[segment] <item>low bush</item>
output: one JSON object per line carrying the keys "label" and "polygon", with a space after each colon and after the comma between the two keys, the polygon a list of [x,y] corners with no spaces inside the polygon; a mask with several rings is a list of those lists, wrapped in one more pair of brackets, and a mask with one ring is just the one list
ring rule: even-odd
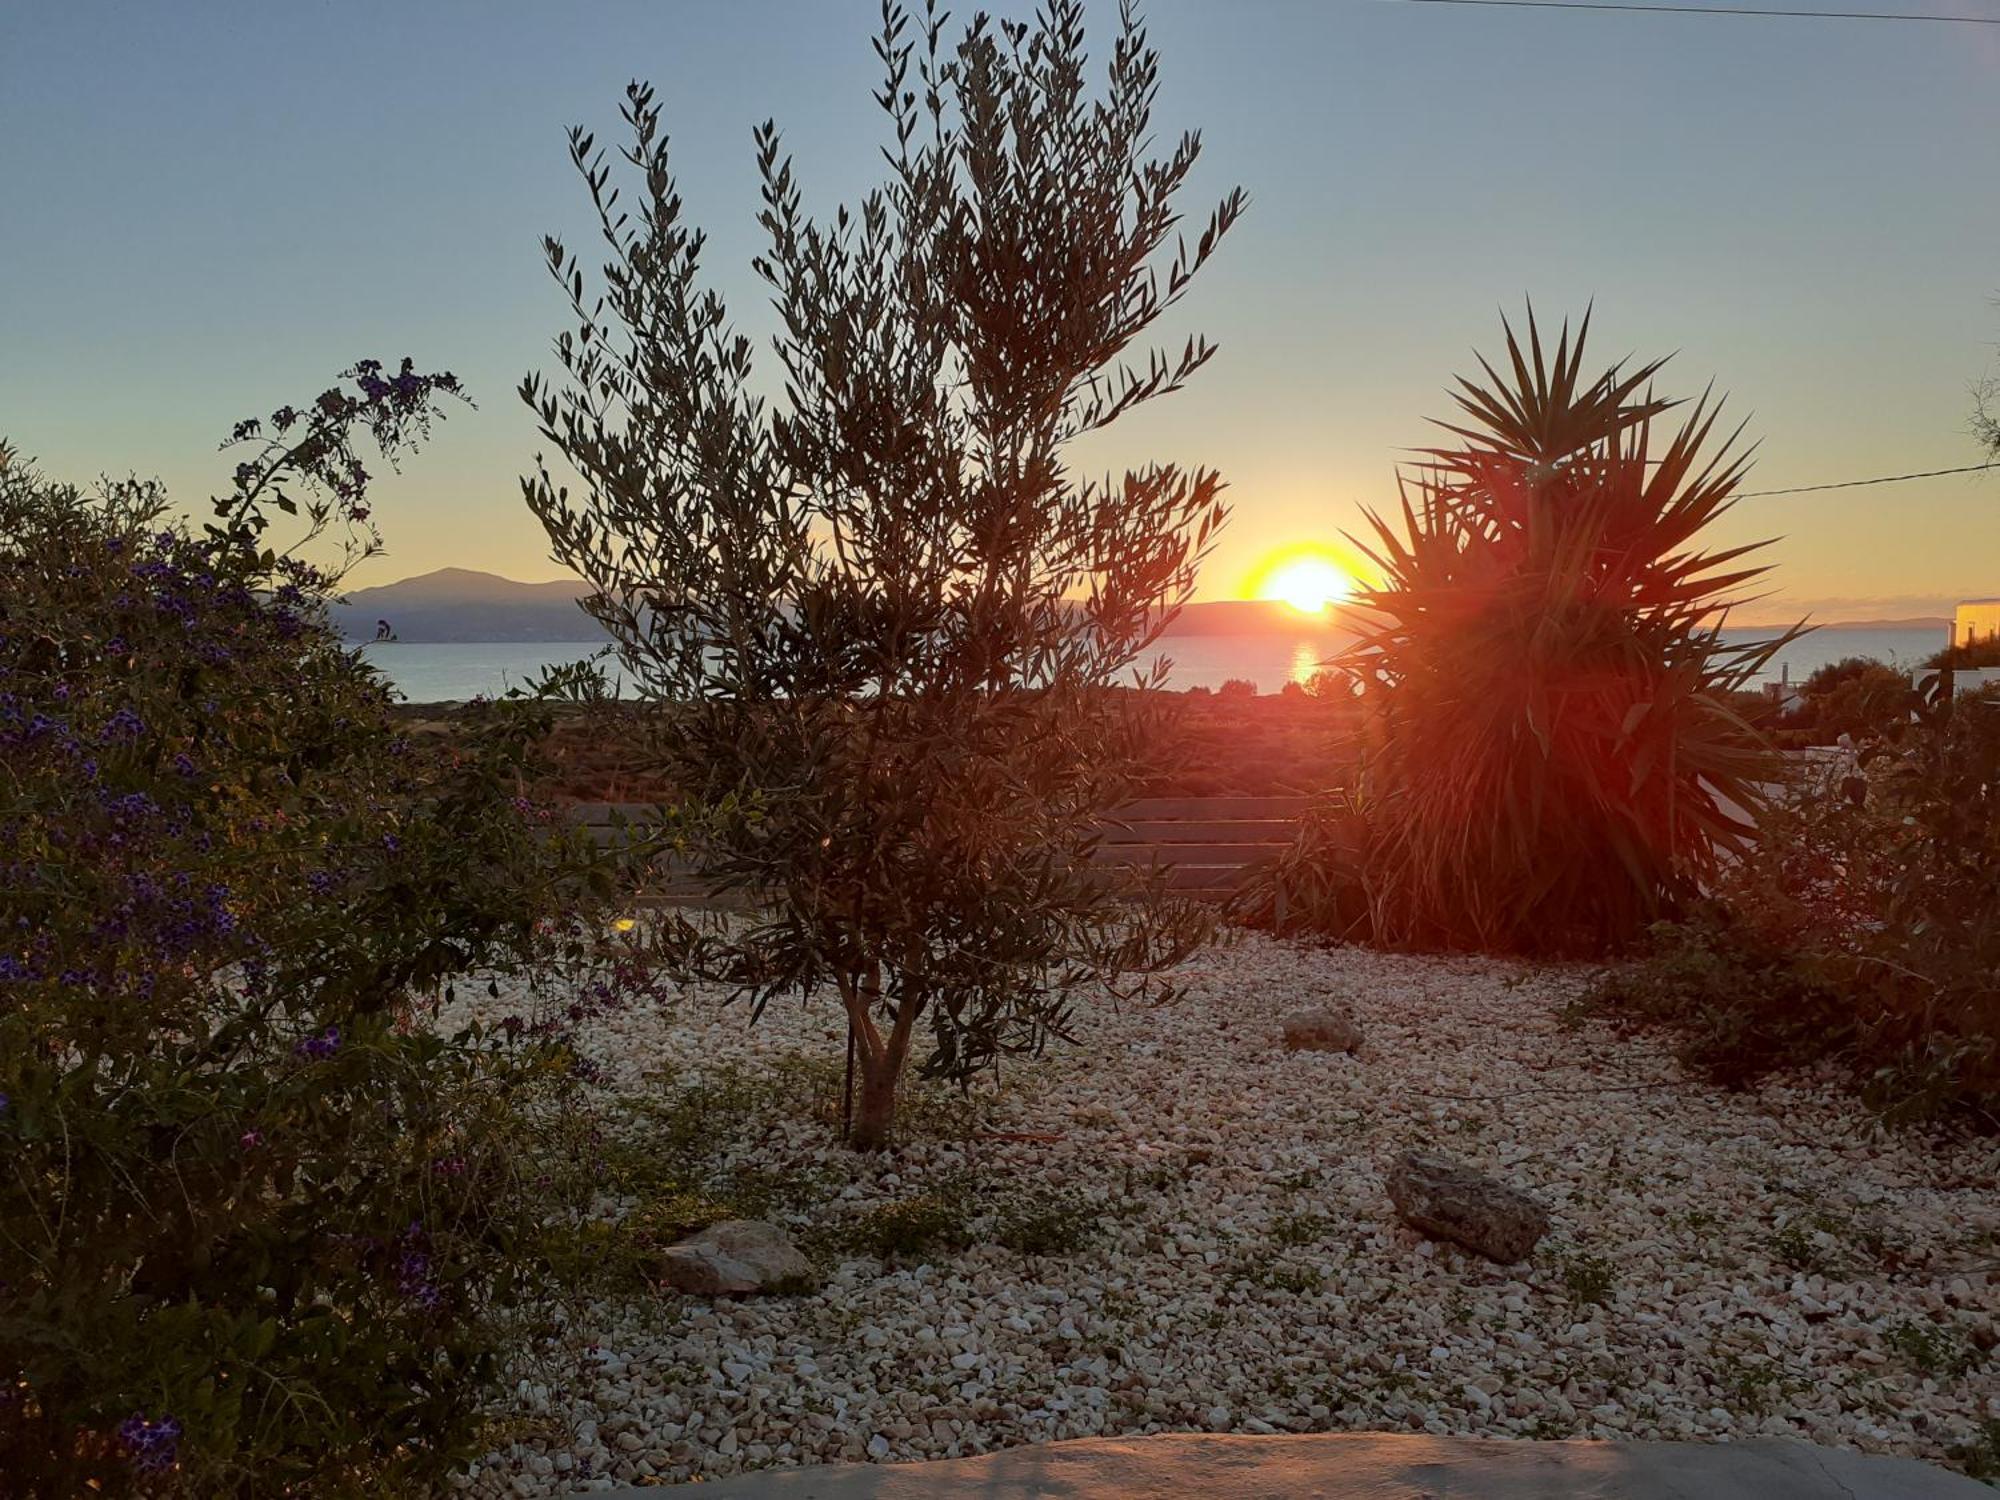
{"label": "low bush", "polygon": [[1803,731],[1811,744],[1831,745],[1844,736],[1856,738],[1878,734],[1907,713],[1911,684],[1907,674],[1872,658],[1852,657],[1821,667],[1808,677],[1800,690],[1800,702],[1782,719],[1785,728]]}
{"label": "low bush", "polygon": [[1934,683],[1907,693],[1898,714],[1849,761],[1821,767],[1766,813],[1760,845],[1728,870],[1685,921],[1657,928],[1649,957],[1607,975],[1594,1000],[1607,1013],[1670,1023],[1681,1032],[1683,1057],[1708,1077],[1736,1085],[1788,1066],[1831,1061],[1848,1069],[1871,1105],[1895,1123],[1959,1121],[2000,1127],[2000,829],[2000,703],[1947,699]]}
{"label": "low bush", "polygon": [[[10,1495],[166,1492],[211,1496],[418,1488],[472,1442],[510,1318],[540,1287],[535,1244],[559,1187],[533,1148],[575,1101],[581,1070],[554,1025],[533,1014],[447,1036],[430,1025],[426,1008],[467,972],[540,977],[583,956],[591,904],[603,890],[584,853],[517,792],[542,726],[531,711],[496,705],[448,750],[405,742],[391,722],[386,687],[326,626],[324,608],[344,564],[375,549],[360,439],[391,460],[419,439],[457,382],[405,364],[395,373],[365,362],[312,404],[236,430],[251,452],[206,528],[176,523],[158,486],[130,481],[87,495],[0,451],[0,1146],[0,1470]],[[287,519],[338,562],[325,568],[265,538]]]}
{"label": "low bush", "polygon": [[1230,915],[1245,925],[1289,933],[1302,932],[1339,942],[1367,940],[1372,931],[1369,891],[1366,880],[1373,850],[1370,823],[1357,799],[1345,791],[1329,792],[1301,819],[1297,835],[1276,857],[1256,870],[1230,904]]}
{"label": "low bush", "polygon": [[1984,640],[1946,648],[1929,659],[1927,665],[1933,669],[1952,669],[1973,670],[2000,667],[2000,636],[1990,636]]}

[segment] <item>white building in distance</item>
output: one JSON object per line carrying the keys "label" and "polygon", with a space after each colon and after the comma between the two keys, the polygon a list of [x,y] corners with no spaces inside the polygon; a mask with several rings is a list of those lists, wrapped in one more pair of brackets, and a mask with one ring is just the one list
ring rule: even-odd
{"label": "white building in distance", "polygon": [[2000,598],[1962,601],[1957,605],[1951,640],[1953,647],[1967,646],[2000,638]]}

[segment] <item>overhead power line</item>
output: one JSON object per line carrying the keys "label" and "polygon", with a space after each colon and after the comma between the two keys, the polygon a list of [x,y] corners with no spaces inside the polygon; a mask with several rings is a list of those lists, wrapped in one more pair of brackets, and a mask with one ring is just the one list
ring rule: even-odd
{"label": "overhead power line", "polygon": [[2000,460],[1987,463],[1951,468],[1829,483],[1739,493],[1735,498],[1742,499],[1795,494],[1903,482],[1927,478],[1986,471],[2000,466]]}
{"label": "overhead power line", "polygon": [[1589,11],[1748,16],[1946,24],[1979,24],[2000,27],[2000,16],[1805,9],[1786,9],[1738,6],[1622,3],[1617,0],[1396,0],[1408,4],[1442,4]]}

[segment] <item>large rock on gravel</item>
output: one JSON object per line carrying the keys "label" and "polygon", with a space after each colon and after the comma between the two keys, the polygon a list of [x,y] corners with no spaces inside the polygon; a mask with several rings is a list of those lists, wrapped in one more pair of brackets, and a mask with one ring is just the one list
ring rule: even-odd
{"label": "large rock on gravel", "polygon": [[662,1281],[677,1291],[699,1296],[742,1295],[807,1291],[817,1282],[811,1263],[777,1226],[762,1221],[730,1220],[714,1224],[662,1251],[659,1266]]}
{"label": "large rock on gravel", "polygon": [[[941,1461],[767,1470],[712,1480],[701,1487],[708,1500],[1119,1500],[1162,1500],[1198,1494],[1208,1500],[1267,1500],[1274,1496],[1311,1496],[1321,1500],[1366,1500],[1426,1496],[1471,1500],[1903,1500],[1978,1500],[1993,1493],[1975,1481],[1911,1459],[1880,1456],[1786,1440],[1758,1439],[1725,1443],[1501,1440],[1376,1433],[1267,1436],[1176,1434],[1024,1445],[985,1455]],[[657,1489],[606,1491],[602,1500],[651,1500]]]}
{"label": "large rock on gravel", "polygon": [[1282,1025],[1284,1044],[1287,1050],[1326,1051],[1352,1053],[1358,1050],[1363,1040],[1362,1030],[1352,1016],[1343,1011],[1324,1009],[1296,1012],[1284,1018]]}
{"label": "large rock on gravel", "polygon": [[1526,1259],[1549,1227],[1548,1213],[1535,1198],[1500,1181],[1436,1153],[1410,1152],[1398,1159],[1388,1177],[1388,1191],[1401,1220],[1429,1236],[1449,1240],[1499,1263],[1510,1264]]}

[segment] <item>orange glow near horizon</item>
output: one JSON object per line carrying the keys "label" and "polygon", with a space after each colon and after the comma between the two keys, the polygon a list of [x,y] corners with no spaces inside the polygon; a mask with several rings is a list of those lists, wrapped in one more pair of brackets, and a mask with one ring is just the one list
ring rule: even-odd
{"label": "orange glow near horizon", "polygon": [[1303,615],[1323,616],[1330,606],[1347,598],[1355,585],[1352,575],[1330,548],[1310,544],[1289,548],[1271,557],[1258,572],[1251,593],[1257,599],[1282,601]]}

